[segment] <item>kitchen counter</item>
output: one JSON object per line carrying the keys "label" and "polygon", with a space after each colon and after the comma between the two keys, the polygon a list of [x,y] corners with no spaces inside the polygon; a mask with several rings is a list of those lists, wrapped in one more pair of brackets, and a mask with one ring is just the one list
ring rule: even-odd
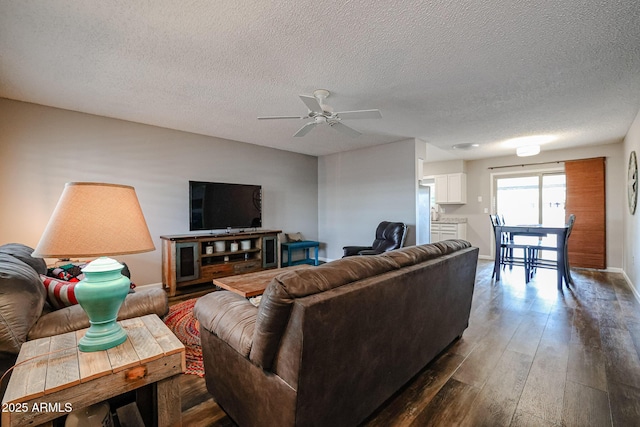
{"label": "kitchen counter", "polygon": [[434,224],[448,224],[455,223],[453,224],[467,223],[467,218],[461,218],[449,217],[447,218],[441,218],[435,221],[430,221]]}

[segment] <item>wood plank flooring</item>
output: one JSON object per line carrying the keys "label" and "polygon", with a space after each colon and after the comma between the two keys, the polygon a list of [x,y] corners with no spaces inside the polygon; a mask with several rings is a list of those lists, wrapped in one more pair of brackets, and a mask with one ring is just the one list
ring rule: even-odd
{"label": "wood plank flooring", "polygon": [[[640,425],[640,307],[621,274],[581,270],[572,271],[575,285],[561,293],[556,290],[555,271],[539,271],[533,281],[525,285],[522,268],[505,271],[501,283],[491,279],[492,263],[480,260],[469,327],[460,339],[417,375],[364,422],[367,427],[408,426],[626,426]],[[183,375],[182,380],[182,412],[184,426],[231,426],[235,425],[207,393],[204,380],[192,375]]]}

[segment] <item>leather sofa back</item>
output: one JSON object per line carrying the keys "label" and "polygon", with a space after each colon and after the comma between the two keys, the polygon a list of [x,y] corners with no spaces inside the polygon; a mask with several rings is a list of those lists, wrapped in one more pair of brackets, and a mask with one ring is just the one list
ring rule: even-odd
{"label": "leather sofa back", "polygon": [[305,297],[339,287],[410,265],[422,262],[469,247],[470,243],[463,240],[451,240],[427,245],[407,247],[386,252],[379,256],[365,257],[347,257],[310,269],[289,271],[275,278],[268,286],[263,295],[257,316],[253,341],[250,353],[250,361],[266,370],[270,370],[284,330],[289,320],[292,305],[295,299]]}
{"label": "leather sofa back", "polygon": [[296,298],[300,298],[322,292],[372,276],[400,268],[400,265],[391,258],[375,257],[351,257],[341,259],[310,269],[289,271],[275,278],[267,287],[262,297],[257,317],[250,357],[252,362],[266,370],[270,369],[284,329],[288,322],[292,304]]}
{"label": "leather sofa back", "polygon": [[17,243],[10,243],[0,246],[0,253],[7,254],[23,262],[32,267],[35,272],[39,274],[46,274],[47,270],[46,262],[42,258],[32,257],[33,249],[23,244]]}

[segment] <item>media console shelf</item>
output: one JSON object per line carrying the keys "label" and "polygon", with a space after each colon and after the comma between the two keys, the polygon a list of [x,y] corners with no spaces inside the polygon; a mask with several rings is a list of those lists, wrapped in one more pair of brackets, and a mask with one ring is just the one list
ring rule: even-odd
{"label": "media console shelf", "polygon": [[205,283],[212,283],[213,279],[274,268],[278,268],[278,235],[282,230],[261,230],[259,231],[213,234],[183,235],[174,235],[160,236],[162,241],[162,278],[163,286],[168,292],[169,296],[175,296],[178,288]]}

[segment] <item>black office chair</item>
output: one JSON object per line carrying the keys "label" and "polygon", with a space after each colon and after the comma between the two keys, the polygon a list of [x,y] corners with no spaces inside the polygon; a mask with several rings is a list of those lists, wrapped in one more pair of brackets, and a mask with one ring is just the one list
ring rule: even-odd
{"label": "black office chair", "polygon": [[400,248],[403,246],[406,236],[407,227],[404,223],[383,221],[378,226],[376,230],[375,239],[371,246],[347,246],[343,247],[344,253],[343,257],[358,255],[374,255]]}

